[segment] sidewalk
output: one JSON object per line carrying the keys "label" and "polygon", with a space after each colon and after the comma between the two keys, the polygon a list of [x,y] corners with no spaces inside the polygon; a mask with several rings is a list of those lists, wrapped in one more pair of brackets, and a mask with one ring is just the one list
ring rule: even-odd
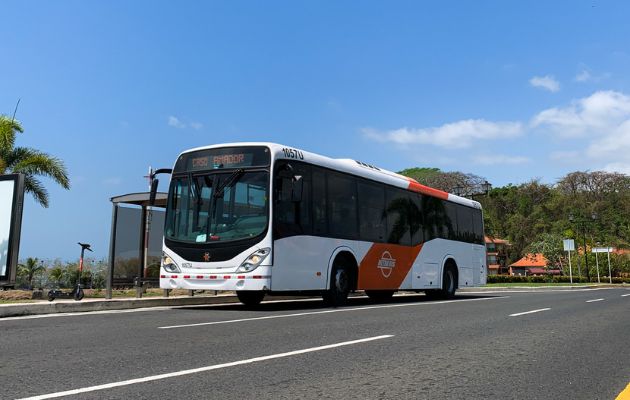
{"label": "sidewalk", "polygon": [[[231,303],[239,303],[238,298],[233,294],[220,294],[215,296],[197,295],[193,297],[187,296],[164,297],[128,298],[105,299],[87,298],[80,301],[58,299],[52,302],[46,300],[24,303],[0,304],[0,318],[33,315],[61,313],[70,313],[115,310],[121,310],[154,307],[165,307],[199,305]],[[459,294],[486,292],[537,292],[553,290],[569,290],[612,287],[627,287],[627,285],[591,285],[587,286],[561,286],[509,287],[485,287],[463,288],[458,290]],[[275,296],[270,299],[297,299],[305,297],[295,297]]]}

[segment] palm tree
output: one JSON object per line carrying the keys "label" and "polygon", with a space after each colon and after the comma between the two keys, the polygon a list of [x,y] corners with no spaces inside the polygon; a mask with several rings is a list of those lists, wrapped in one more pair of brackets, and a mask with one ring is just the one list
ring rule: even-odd
{"label": "palm tree", "polygon": [[32,281],[35,275],[39,274],[45,270],[43,262],[41,264],[37,258],[28,257],[25,264],[18,264],[19,270],[19,274],[27,277],[28,285],[31,290],[32,288]]}
{"label": "palm tree", "polygon": [[13,173],[21,173],[25,175],[25,191],[32,194],[35,200],[44,207],[48,207],[49,203],[48,198],[48,193],[41,182],[35,176],[42,176],[49,177],[64,188],[69,190],[70,184],[67,171],[62,161],[45,153],[35,149],[23,147],[15,147],[15,141],[17,133],[22,133],[23,129],[19,121],[15,120],[4,115],[0,115],[0,174]]}

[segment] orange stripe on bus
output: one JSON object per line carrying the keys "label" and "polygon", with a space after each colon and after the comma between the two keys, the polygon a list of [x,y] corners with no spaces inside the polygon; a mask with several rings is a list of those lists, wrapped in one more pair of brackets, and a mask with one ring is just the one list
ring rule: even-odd
{"label": "orange stripe on bus", "polygon": [[443,200],[448,200],[448,193],[440,190],[436,189],[414,182],[410,182],[408,187],[408,191],[409,190],[420,193],[439,198]]}
{"label": "orange stripe on bus", "polygon": [[359,265],[358,289],[398,289],[412,267],[414,262],[421,250],[422,245],[412,247],[399,245],[375,243],[369,250]]}

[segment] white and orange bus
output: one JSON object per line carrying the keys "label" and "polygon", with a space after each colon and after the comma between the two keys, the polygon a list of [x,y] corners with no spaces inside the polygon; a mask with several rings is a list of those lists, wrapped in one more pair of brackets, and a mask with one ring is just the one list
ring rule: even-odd
{"label": "white and orange bus", "polygon": [[321,293],[328,304],[343,304],[351,291],[362,290],[371,298],[386,299],[398,290],[423,291],[433,297],[451,298],[458,288],[486,284],[486,264],[482,212],[480,203],[425,186],[410,178],[359,161],[330,158],[289,147],[271,143],[235,143],[209,146],[186,151],[179,156],[172,171],[165,221],[163,256],[160,275],[160,288],[173,288],[235,291],[242,302],[248,305],[258,304],[266,294],[290,294]]}

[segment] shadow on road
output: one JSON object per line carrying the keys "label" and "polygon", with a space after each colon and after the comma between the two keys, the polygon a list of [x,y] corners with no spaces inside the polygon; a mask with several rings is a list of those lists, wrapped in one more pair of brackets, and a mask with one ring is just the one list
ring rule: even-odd
{"label": "shadow on road", "polygon": [[498,295],[456,295],[452,300],[433,300],[422,294],[405,294],[407,295],[396,296],[389,300],[385,301],[376,301],[363,296],[350,297],[346,305],[339,307],[333,307],[325,305],[323,300],[315,298],[295,298],[289,299],[271,296],[266,296],[263,302],[257,306],[251,307],[246,306],[240,303],[234,303],[221,305],[203,306],[180,307],[179,310],[216,311],[233,311],[240,310],[264,312],[285,311],[297,311],[322,310],[338,308],[350,308],[367,306],[412,303],[442,303],[452,301],[498,297]]}

